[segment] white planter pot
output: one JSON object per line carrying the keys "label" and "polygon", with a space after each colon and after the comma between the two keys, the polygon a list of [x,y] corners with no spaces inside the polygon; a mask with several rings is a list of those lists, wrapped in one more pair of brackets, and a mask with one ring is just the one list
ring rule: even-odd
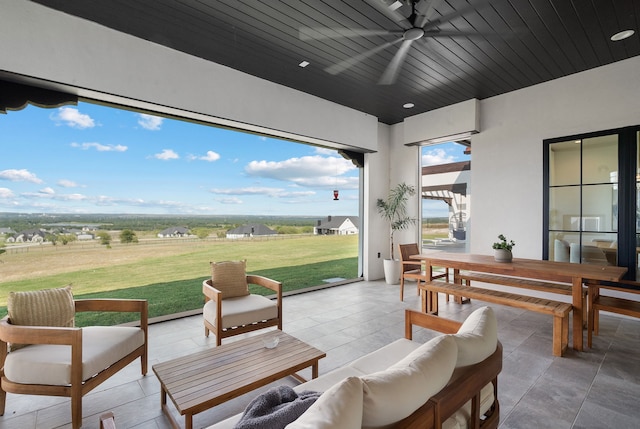
{"label": "white planter pot", "polygon": [[512,253],[510,250],[502,249],[494,249],[494,257],[497,262],[511,262],[512,260]]}
{"label": "white planter pot", "polygon": [[401,270],[401,265],[400,260],[383,259],[383,264],[385,276],[386,283],[392,285],[399,284],[400,280]]}

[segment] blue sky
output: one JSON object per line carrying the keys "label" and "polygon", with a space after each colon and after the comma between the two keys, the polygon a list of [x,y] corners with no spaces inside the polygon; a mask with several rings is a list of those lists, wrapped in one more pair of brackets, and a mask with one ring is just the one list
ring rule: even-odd
{"label": "blue sky", "polygon": [[[334,151],[291,142],[81,102],[77,105],[45,110],[32,106],[0,116],[0,212],[43,213],[114,213],[224,215],[242,214],[313,216],[358,215],[358,172],[355,166]],[[423,165],[461,160],[461,146],[449,145],[423,148]],[[340,189],[340,201],[333,201],[333,189]],[[433,209],[446,212],[446,208],[436,204]]]}

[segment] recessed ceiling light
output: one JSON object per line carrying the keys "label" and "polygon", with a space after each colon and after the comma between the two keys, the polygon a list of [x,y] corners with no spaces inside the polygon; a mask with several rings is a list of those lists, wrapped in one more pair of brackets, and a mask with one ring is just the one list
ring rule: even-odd
{"label": "recessed ceiling light", "polygon": [[632,36],[635,33],[634,30],[625,30],[617,33],[612,36],[611,35],[611,40],[614,41],[620,41]]}
{"label": "recessed ceiling light", "polygon": [[416,105],[413,103],[406,103],[402,106],[407,109],[412,108]]}
{"label": "recessed ceiling light", "polygon": [[310,63],[307,61],[301,61],[303,62],[299,63],[299,66],[303,68],[307,67]]}

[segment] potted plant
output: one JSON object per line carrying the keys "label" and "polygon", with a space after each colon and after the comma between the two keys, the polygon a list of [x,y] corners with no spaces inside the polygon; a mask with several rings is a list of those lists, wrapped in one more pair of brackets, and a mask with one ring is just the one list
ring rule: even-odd
{"label": "potted plant", "polygon": [[395,284],[399,283],[401,272],[401,265],[400,261],[395,259],[394,254],[394,235],[395,231],[405,229],[416,223],[416,219],[407,215],[407,204],[409,197],[415,195],[416,191],[414,187],[405,183],[399,183],[395,188],[391,189],[386,200],[382,199],[377,200],[377,208],[380,215],[389,222],[390,228],[390,258],[383,261],[384,265],[385,279],[388,284]]}
{"label": "potted plant", "polygon": [[508,241],[506,237],[501,233],[498,237],[500,241],[493,243],[494,257],[497,262],[512,262],[512,249],[515,243],[512,239]]}

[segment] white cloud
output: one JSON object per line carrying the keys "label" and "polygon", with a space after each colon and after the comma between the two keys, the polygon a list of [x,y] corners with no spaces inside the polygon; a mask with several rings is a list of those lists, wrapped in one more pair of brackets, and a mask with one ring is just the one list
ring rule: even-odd
{"label": "white cloud", "polygon": [[216,161],[220,159],[220,155],[217,153],[213,151],[208,151],[207,150],[206,155],[200,156],[194,156],[194,159],[203,160],[203,161],[212,162]]}
{"label": "white cloud", "polygon": [[160,130],[161,126],[163,122],[164,118],[146,114],[138,114],[138,123],[142,128],[153,131]]}
{"label": "white cloud", "polygon": [[238,196],[239,195],[257,195],[266,196],[274,198],[297,198],[301,197],[312,196],[317,193],[314,191],[288,191],[282,188],[262,187],[243,187],[245,188],[223,189],[212,189],[210,192],[215,194],[222,195]]}
{"label": "white cloud", "polygon": [[320,155],[335,156],[337,153],[338,152],[334,149],[325,148],[321,147],[316,147],[315,150],[316,153]]}
{"label": "white cloud", "polygon": [[39,191],[40,193],[45,194],[51,195],[55,194],[55,191],[50,187],[45,187]]}
{"label": "white cloud", "polygon": [[0,171],[0,180],[7,180],[16,182],[21,181],[34,183],[39,184],[44,182],[34,174],[25,169],[9,169],[7,170]]}
{"label": "white cloud", "polygon": [[180,158],[178,154],[172,150],[170,149],[165,149],[160,153],[154,155],[155,159],[165,160],[178,159]]}
{"label": "white cloud", "polygon": [[62,179],[57,182],[57,184],[58,186],[66,188],[71,188],[80,186],[75,182],[67,179]]}
{"label": "white cloud", "polygon": [[331,187],[336,185],[340,180],[345,186],[352,183],[354,178],[357,184],[357,178],[340,177],[344,174],[356,169],[352,162],[340,157],[327,157],[318,155],[296,158],[292,158],[282,161],[252,161],[245,167],[245,171],[252,176],[261,177],[290,182],[294,183],[301,186],[312,187]]}
{"label": "white cloud", "polygon": [[92,128],[96,126],[95,122],[89,115],[80,113],[77,108],[66,107],[62,107],[58,109],[57,114],[52,114],[51,117],[54,120],[58,122],[62,122],[71,127],[81,129]]}
{"label": "white cloud", "polygon": [[427,151],[427,152],[422,155],[422,165],[427,166],[445,164],[455,162],[455,156],[448,154],[444,149],[438,148]]}
{"label": "white cloud", "polygon": [[229,205],[234,205],[243,204],[243,201],[240,199],[236,197],[228,197],[226,198],[222,198],[217,200],[222,204]]}
{"label": "white cloud", "polygon": [[90,200],[90,198],[85,195],[77,193],[71,194],[57,194],[51,187],[46,187],[37,192],[33,193],[24,193],[19,196],[30,199],[43,199],[59,201],[81,201]]}
{"label": "white cloud", "polygon": [[12,191],[8,188],[4,188],[0,187],[0,198],[10,198],[14,197],[14,195]]}
{"label": "white cloud", "polygon": [[95,149],[100,152],[107,152],[111,151],[118,152],[123,152],[128,150],[128,147],[123,145],[104,145],[96,142],[80,143],[75,143],[71,143],[71,147],[79,148],[85,150],[91,149]]}

